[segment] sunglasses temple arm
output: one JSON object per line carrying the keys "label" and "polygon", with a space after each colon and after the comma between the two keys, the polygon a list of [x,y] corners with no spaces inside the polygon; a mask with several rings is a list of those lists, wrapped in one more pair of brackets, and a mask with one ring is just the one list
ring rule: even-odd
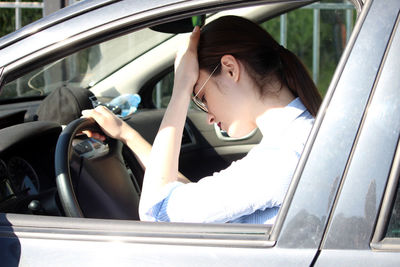
{"label": "sunglasses temple arm", "polygon": [[219,66],[221,64],[218,64],[211,73],[207,79],[200,88],[198,92],[196,93],[194,97],[197,97],[198,95],[201,91],[212,76],[215,72]]}

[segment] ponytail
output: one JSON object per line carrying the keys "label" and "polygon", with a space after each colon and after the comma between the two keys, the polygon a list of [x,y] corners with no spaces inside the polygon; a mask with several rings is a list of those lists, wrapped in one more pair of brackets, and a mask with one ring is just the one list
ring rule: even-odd
{"label": "ponytail", "polygon": [[281,81],[286,84],[290,91],[296,96],[298,96],[311,115],[315,117],[322,101],[322,97],[319,93],[315,84],[308,73],[306,68],[296,55],[289,50],[281,46],[279,49],[279,54],[281,61],[281,68],[280,72],[281,76]]}

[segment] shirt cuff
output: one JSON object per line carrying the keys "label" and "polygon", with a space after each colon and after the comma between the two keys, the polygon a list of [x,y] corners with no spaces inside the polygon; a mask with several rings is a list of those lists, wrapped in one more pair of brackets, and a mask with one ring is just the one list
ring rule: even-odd
{"label": "shirt cuff", "polygon": [[167,212],[167,208],[168,200],[174,189],[185,184],[181,182],[175,181],[176,182],[169,183],[163,187],[160,194],[148,196],[145,200],[141,199],[139,208],[140,216],[141,221],[150,221],[154,222],[159,221],[169,222],[170,220]]}

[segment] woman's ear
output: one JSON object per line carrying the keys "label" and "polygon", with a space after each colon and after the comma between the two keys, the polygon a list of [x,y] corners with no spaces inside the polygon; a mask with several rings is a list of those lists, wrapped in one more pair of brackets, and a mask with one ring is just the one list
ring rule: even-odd
{"label": "woman's ear", "polygon": [[228,76],[228,78],[230,78],[234,80],[235,82],[239,81],[240,75],[240,67],[241,67],[238,60],[233,56],[231,55],[224,55],[221,59],[222,73]]}

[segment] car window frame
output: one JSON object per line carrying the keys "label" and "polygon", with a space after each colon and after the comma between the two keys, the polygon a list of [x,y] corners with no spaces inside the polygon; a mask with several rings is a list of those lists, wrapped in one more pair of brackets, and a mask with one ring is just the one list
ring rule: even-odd
{"label": "car window frame", "polygon": [[[395,153],[393,158],[392,167],[389,174],[379,213],[377,219],[376,225],[371,241],[371,248],[375,250],[390,251],[400,251],[400,237],[386,237],[387,230],[389,225],[396,198],[396,197],[400,197],[399,183],[400,177],[400,137],[399,137]],[[393,30],[394,34],[391,41],[395,38],[397,38],[397,42],[399,42],[400,36],[400,15],[398,15],[395,27]],[[400,49],[397,49],[397,54],[400,54]]]}

